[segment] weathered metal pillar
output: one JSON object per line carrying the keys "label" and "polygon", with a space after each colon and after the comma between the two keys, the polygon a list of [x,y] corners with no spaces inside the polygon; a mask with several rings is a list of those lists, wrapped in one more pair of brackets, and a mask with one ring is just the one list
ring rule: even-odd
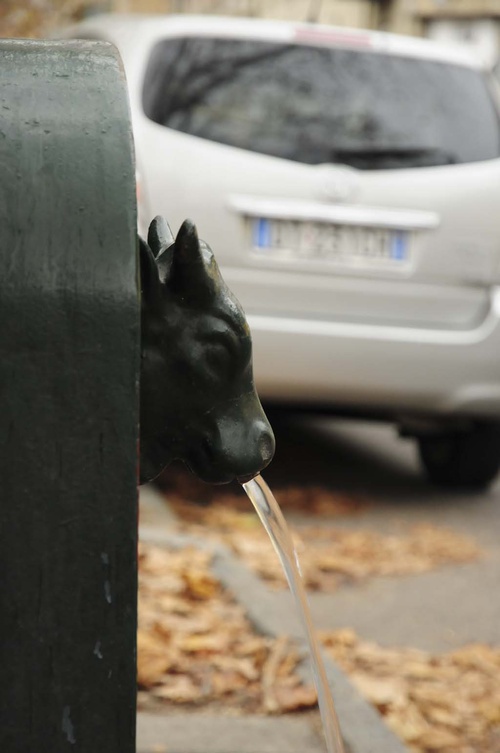
{"label": "weathered metal pillar", "polygon": [[132,143],[124,77],[118,57],[109,45],[83,42],[52,42],[0,41],[0,668],[0,750],[4,753],[132,753],[135,749],[136,523],[136,446],[138,431],[139,308],[137,288],[135,187]]}

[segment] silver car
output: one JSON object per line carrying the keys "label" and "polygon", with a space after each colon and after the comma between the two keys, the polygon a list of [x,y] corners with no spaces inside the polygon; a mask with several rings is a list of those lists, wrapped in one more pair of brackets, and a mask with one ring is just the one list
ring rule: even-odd
{"label": "silver car", "polygon": [[417,439],[423,464],[433,482],[478,487],[489,484],[500,466],[500,156],[499,97],[497,80],[465,52],[420,39],[315,25],[209,17],[99,16],[70,30],[70,36],[111,40],[121,52],[128,80],[137,158],[140,231],[156,213],[165,215],[175,230],[186,216],[194,217],[201,235],[214,249],[227,281],[244,306],[252,328],[257,386],[264,399],[276,403],[391,420],[407,435]]}

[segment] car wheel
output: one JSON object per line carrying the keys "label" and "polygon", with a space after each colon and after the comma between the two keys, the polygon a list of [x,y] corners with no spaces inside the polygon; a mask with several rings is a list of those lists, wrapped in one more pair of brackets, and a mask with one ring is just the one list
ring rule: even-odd
{"label": "car wheel", "polygon": [[466,431],[452,431],[418,437],[417,439],[421,461],[430,480],[437,485],[459,488],[481,489],[486,487],[495,477],[500,468],[500,424],[482,424]]}

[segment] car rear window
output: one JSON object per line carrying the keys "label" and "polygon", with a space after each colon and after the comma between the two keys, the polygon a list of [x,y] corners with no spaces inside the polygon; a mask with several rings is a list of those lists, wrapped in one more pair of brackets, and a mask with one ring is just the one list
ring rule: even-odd
{"label": "car rear window", "polygon": [[340,163],[363,169],[383,169],[432,166],[480,161],[499,157],[499,122],[485,79],[478,71],[456,65],[352,49],[273,43],[252,40],[186,37],[161,40],[152,50],[144,81],[143,104],[145,114],[153,121],[171,129],[223,144],[307,164]]}

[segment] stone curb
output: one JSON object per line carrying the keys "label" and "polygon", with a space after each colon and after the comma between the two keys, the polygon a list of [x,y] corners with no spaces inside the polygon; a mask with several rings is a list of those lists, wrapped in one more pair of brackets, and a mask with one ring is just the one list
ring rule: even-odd
{"label": "stone curb", "polygon": [[[213,556],[212,567],[214,574],[244,608],[249,619],[260,633],[273,637],[287,635],[293,638],[307,656],[306,646],[291,595],[289,605],[276,609],[275,593],[224,546],[189,535],[174,533],[154,527],[140,526],[140,540],[171,548],[190,546],[210,552]],[[327,677],[333,693],[345,743],[351,753],[408,753],[408,749],[387,726],[380,715],[358,692],[347,677],[327,655],[323,653]],[[309,662],[304,661],[300,670],[301,676],[310,681]],[[308,747],[303,753],[315,753],[315,749]],[[268,749],[257,747],[262,753]],[[219,753],[225,753],[226,748],[221,748]],[[233,753],[244,753],[237,749]],[[231,719],[232,723],[241,720]]]}

